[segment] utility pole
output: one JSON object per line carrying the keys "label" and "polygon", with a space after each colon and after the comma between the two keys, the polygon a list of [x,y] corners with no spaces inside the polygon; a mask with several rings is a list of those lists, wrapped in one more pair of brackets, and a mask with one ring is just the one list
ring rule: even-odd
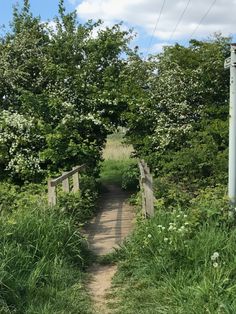
{"label": "utility pole", "polygon": [[232,208],[236,208],[236,43],[231,44],[231,57],[225,60],[225,69],[230,69],[230,98],[229,119],[229,153],[228,176],[228,193],[230,204]]}

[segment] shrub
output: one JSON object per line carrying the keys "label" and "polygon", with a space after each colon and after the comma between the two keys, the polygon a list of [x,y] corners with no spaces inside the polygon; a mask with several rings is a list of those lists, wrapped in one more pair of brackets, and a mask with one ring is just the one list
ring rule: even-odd
{"label": "shrub", "polygon": [[46,190],[45,185],[35,184],[30,184],[21,186],[10,184],[6,182],[2,182],[0,185],[0,212],[11,212],[18,208],[28,208],[46,204],[47,200],[46,199]]}
{"label": "shrub", "polygon": [[17,198],[18,200],[19,187],[6,183],[0,183],[0,212],[7,211],[11,211],[15,209],[16,208]]}
{"label": "shrub", "polygon": [[92,217],[97,207],[98,192],[97,191],[98,186],[97,181],[93,178],[84,174],[81,179],[80,187],[80,191],[73,193],[64,193],[62,192],[58,193],[58,207],[68,213],[73,215],[79,223],[83,223]]}
{"label": "shrub", "polygon": [[131,163],[131,164],[126,166],[123,172],[122,177],[122,188],[128,190],[137,190],[139,185],[139,171],[137,163]]}

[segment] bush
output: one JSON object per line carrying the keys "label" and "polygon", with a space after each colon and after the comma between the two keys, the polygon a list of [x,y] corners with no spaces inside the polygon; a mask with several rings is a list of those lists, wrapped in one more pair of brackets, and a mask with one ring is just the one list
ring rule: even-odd
{"label": "bush", "polygon": [[140,177],[139,169],[137,163],[133,163],[131,164],[126,166],[123,172],[122,177],[122,188],[128,190],[137,190],[139,186],[139,175]]}
{"label": "bush", "polygon": [[0,183],[0,212],[7,211],[11,211],[15,209],[16,208],[17,198],[18,200],[19,187],[6,183]]}
{"label": "bush", "polygon": [[93,178],[86,175],[82,175],[80,186],[80,190],[76,193],[66,193],[62,192],[58,193],[58,207],[62,210],[69,214],[74,216],[78,223],[83,223],[92,217],[97,207],[98,191],[97,193],[98,186],[97,181]]}
{"label": "bush", "polygon": [[190,190],[186,190],[186,186],[182,183],[177,183],[173,182],[170,178],[166,177],[159,177],[154,179],[154,193],[155,197],[160,201],[158,202],[163,202],[163,205],[170,207],[170,206],[175,207],[177,206],[186,207],[188,206],[191,199],[192,199],[193,195]]}
{"label": "bush", "polygon": [[0,182],[0,212],[6,213],[11,212],[19,208],[28,208],[47,204],[46,188],[45,185],[35,184],[30,184],[22,186],[15,185],[4,182]]}

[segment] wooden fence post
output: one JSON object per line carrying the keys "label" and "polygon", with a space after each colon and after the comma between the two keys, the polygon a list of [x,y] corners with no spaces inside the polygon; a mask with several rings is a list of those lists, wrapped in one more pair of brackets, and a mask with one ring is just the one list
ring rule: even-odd
{"label": "wooden fence post", "polygon": [[154,216],[154,205],[153,188],[153,179],[151,174],[149,173],[147,176],[146,195],[147,194],[146,198],[147,200],[147,210],[149,218]]}
{"label": "wooden fence post", "polygon": [[[69,182],[69,178],[65,178],[62,182],[62,188],[64,192],[69,192],[70,191]],[[67,174],[65,171],[63,174]]]}
{"label": "wooden fence post", "polygon": [[51,207],[52,206],[56,205],[56,186],[52,186],[52,182],[50,181],[53,179],[49,179],[48,182],[48,203]]}
{"label": "wooden fence post", "polygon": [[146,218],[146,201],[145,190],[144,186],[145,178],[140,178],[140,188],[141,192],[142,204],[142,213],[144,218]]}
{"label": "wooden fence post", "polygon": [[144,217],[153,217],[154,215],[154,204],[153,185],[153,178],[150,172],[151,171],[143,159],[139,163],[140,175],[141,173],[140,180],[140,187],[142,195],[142,209]]}
{"label": "wooden fence post", "polygon": [[144,218],[146,218],[147,214],[146,205],[147,207],[146,201],[146,197],[145,180],[145,175],[143,166],[141,162],[139,162],[140,175],[140,179],[139,181],[141,193],[142,203],[142,213]]}
{"label": "wooden fence post", "polygon": [[[74,193],[78,192],[80,188],[79,181],[79,172],[77,171],[73,176],[73,191]],[[76,167],[73,167],[74,170]]]}

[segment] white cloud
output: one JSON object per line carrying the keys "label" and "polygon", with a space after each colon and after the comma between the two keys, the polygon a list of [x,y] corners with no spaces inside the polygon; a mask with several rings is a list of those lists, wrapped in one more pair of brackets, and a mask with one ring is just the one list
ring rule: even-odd
{"label": "white cloud", "polygon": [[[82,0],[77,7],[77,11],[79,16],[84,19],[101,19],[110,24],[119,21],[123,21],[130,26],[141,27],[145,30],[148,35],[152,35],[163,1],[164,0]],[[226,35],[235,33],[236,25],[236,20],[233,12],[236,12],[236,0],[217,0],[209,13],[197,30],[194,37],[205,36],[220,31]],[[200,0],[196,1],[192,0],[186,12],[173,37],[174,40],[189,38],[198,25],[201,19],[207,11],[213,0]],[[166,0],[166,3],[154,36],[160,40],[167,42],[180,16],[187,4],[187,0]]]}
{"label": "white cloud", "polygon": [[162,43],[158,43],[152,46],[150,49],[149,53],[158,53],[162,52],[163,48],[167,46],[169,46],[171,45],[167,42],[160,42]]}

